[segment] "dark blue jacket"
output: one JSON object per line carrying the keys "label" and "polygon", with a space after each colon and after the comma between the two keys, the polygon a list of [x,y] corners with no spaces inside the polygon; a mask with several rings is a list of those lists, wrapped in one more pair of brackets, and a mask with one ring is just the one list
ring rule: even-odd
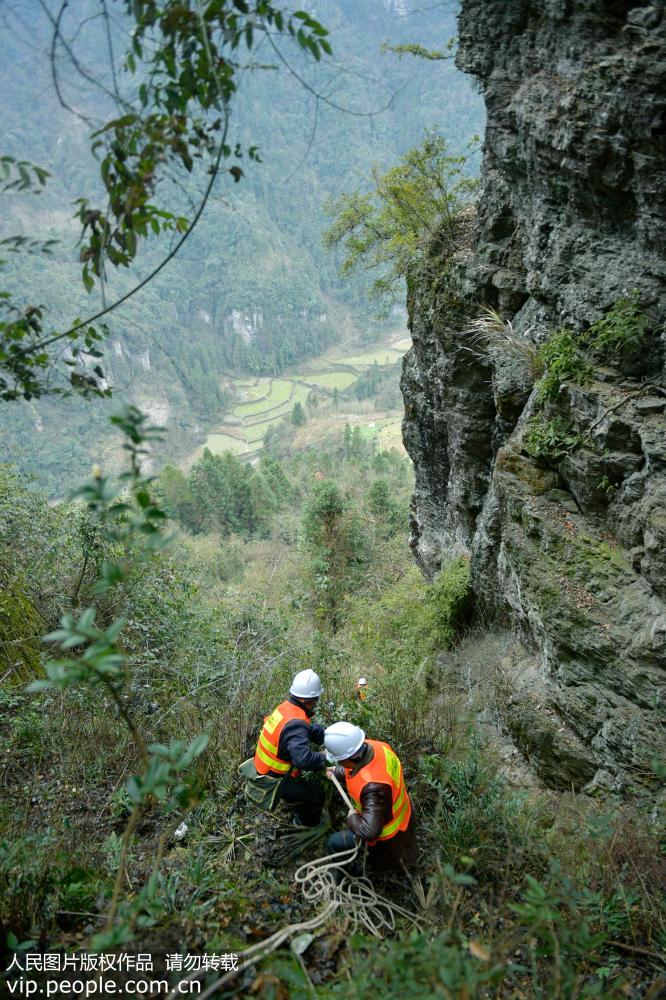
{"label": "dark blue jacket", "polygon": [[[302,720],[295,719],[288,722],[282,731],[278,746],[278,755],[281,759],[291,761],[294,767],[304,771],[314,771],[323,770],[327,765],[325,758],[321,753],[316,753],[310,747],[310,743],[323,746],[324,738],[324,730],[322,726],[311,720],[309,724]],[[289,701],[295,704],[300,703],[290,697]]]}

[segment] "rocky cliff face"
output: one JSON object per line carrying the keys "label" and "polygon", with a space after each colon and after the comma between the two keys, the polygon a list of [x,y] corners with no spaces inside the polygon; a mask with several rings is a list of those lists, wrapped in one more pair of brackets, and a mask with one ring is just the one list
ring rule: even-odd
{"label": "rocky cliff face", "polygon": [[[664,755],[664,683],[666,657],[666,394],[663,363],[666,302],[666,19],[662,5],[603,0],[462,0],[458,65],[481,81],[488,111],[480,201],[472,236],[451,256],[432,246],[428,272],[411,284],[409,307],[414,346],[403,363],[404,441],[417,469],[411,543],[424,572],[432,574],[452,552],[469,552],[477,605],[490,619],[513,628],[514,645],[476,681],[501,693],[501,724],[549,785],[622,788],[653,781],[654,759]],[[630,290],[636,288],[648,330],[637,358],[617,356],[580,380],[566,379],[547,409],[539,400],[537,347],[565,325],[579,337]],[[483,306],[493,307],[505,323],[483,339],[471,332]]]}

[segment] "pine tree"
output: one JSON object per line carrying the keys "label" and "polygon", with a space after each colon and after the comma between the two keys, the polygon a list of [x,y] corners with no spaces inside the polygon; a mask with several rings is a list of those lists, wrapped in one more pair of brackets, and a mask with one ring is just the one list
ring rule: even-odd
{"label": "pine tree", "polygon": [[373,484],[368,493],[368,506],[370,511],[375,518],[385,518],[389,515],[391,502],[389,487],[386,480],[379,478]]}
{"label": "pine tree", "polygon": [[301,403],[298,400],[294,405],[291,414],[291,421],[294,426],[303,426],[306,422],[305,412]]}
{"label": "pine tree", "polygon": [[354,461],[360,462],[363,456],[364,446],[362,431],[360,425],[356,425],[353,429],[351,440],[351,459]]}
{"label": "pine tree", "polygon": [[350,426],[347,422],[344,429],[343,438],[344,456],[346,460],[350,460],[352,451],[352,431]]}
{"label": "pine tree", "polygon": [[171,465],[167,465],[162,471],[159,478],[159,491],[163,499],[164,509],[169,516],[177,520],[185,527],[192,531],[196,531],[198,527],[198,512],[194,497],[187,479],[181,470]]}
{"label": "pine tree", "polygon": [[310,572],[313,578],[314,589],[318,596],[317,612],[335,632],[339,623],[340,606],[345,596],[354,586],[357,570],[364,560],[365,545],[358,520],[333,479],[325,479],[315,483],[310,500],[305,509],[303,523],[305,544],[310,556]]}

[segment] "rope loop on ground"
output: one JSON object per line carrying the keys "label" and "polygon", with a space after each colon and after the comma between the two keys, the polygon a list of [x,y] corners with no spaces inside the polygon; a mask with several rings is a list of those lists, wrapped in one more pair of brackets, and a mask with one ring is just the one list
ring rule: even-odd
{"label": "rope loop on ground", "polygon": [[361,841],[357,841],[354,847],[338,853],[327,855],[301,865],[294,874],[294,879],[309,902],[327,904],[335,901],[336,909],[341,908],[345,917],[351,920],[354,930],[362,927],[376,937],[381,938],[384,934],[395,930],[397,917],[402,916],[420,929],[418,916],[377,893],[367,876],[355,876],[348,874],[347,867],[356,860],[362,847]]}

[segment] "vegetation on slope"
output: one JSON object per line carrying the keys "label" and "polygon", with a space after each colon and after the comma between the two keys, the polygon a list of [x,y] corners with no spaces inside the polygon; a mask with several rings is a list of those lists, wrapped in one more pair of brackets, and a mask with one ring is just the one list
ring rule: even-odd
{"label": "vegetation on slope", "polygon": [[[182,505],[183,479],[166,472],[158,485],[165,506],[182,519],[169,548],[154,554],[110,536],[95,512],[99,490],[82,501],[51,507],[13,476],[3,472],[0,565],[20,600],[13,607],[38,632],[56,628],[60,615],[94,605],[101,628],[122,615],[124,667],[118,702],[102,683],[24,693],[27,679],[44,677],[37,660],[5,649],[1,728],[6,746],[0,846],[0,919],[11,946],[68,948],[89,945],[160,952],[236,952],[282,925],[312,914],[291,883],[292,868],[269,868],[272,819],[248,809],[236,766],[251,753],[261,717],[280,699],[294,670],[314,666],[325,680],[324,722],[350,717],[395,747],[403,761],[419,824],[420,860],[413,873],[387,880],[382,890],[420,910],[424,931],[378,942],[360,934],[349,938],[335,922],[312,941],[301,958],[284,949],[231,987],[257,996],[370,996],[381,982],[382,996],[625,996],[655,976],[665,927],[656,888],[662,870],[651,821],[632,807],[508,786],[498,771],[496,750],[466,717],[463,696],[437,667],[437,652],[456,642],[468,618],[466,562],[457,559],[429,586],[412,566],[404,536],[406,501],[411,485],[407,463],[395,455],[378,453],[354,435],[325,451],[306,451],[281,462],[267,456],[252,470],[229,456],[204,456],[185,485],[201,488]],[[146,747],[187,747],[205,732],[209,743],[191,763],[186,793],[148,794],[134,823],[141,753],[122,716],[127,713]],[[100,594],[97,580],[117,562],[123,581]],[[370,679],[367,701],[357,702],[353,685],[361,672]],[[262,517],[246,517],[255,478]],[[201,523],[193,514],[219,511],[219,519]],[[182,819],[189,827],[184,841],[173,837]],[[86,642],[65,654],[78,662]],[[331,800],[334,823],[344,820]]]}
{"label": "vegetation on slope", "polygon": [[[87,948],[162,953],[242,952],[252,941],[312,913],[294,889],[292,868],[274,869],[276,819],[254,813],[244,798],[236,767],[252,752],[262,717],[281,699],[295,670],[314,666],[325,682],[321,719],[354,718],[373,736],[390,741],[402,759],[419,826],[420,857],[414,871],[389,878],[382,887],[393,899],[421,910],[419,934],[399,923],[396,934],[378,943],[337,918],[318,935],[272,957],[228,987],[234,995],[285,997],[619,997],[644,993],[663,968],[664,910],[657,890],[664,872],[655,809],[510,786],[498,767],[499,749],[467,717],[465,696],[443,672],[437,654],[454,646],[470,625],[469,567],[464,557],[453,560],[427,585],[410,561],[405,535],[410,472],[400,455],[378,452],[357,425],[326,446],[287,455],[289,441],[303,432],[307,405],[276,382],[273,398],[255,399],[257,443],[277,418],[257,467],[206,449],[187,474],[169,465],[156,481],[145,473],[145,460],[158,435],[132,406],[113,419],[123,435],[128,467],[118,479],[97,468],[76,499],[53,506],[9,469],[0,473],[0,619],[2,774],[6,794],[0,804],[0,926],[9,955]],[[439,188],[429,162],[458,170],[433,138],[391,173],[375,176],[379,201],[346,202],[336,239],[352,239],[349,252],[384,269],[379,291],[403,279],[429,230],[421,215],[447,217],[465,188]],[[267,283],[279,301],[278,273],[293,275],[273,254],[231,320],[233,364],[278,372],[304,349],[299,337],[265,337],[252,300]],[[132,214],[89,218],[83,203],[85,283],[102,274],[104,257],[114,252],[121,267],[134,256]],[[217,406],[221,389],[212,372],[226,356],[218,343],[217,302],[200,322],[212,330],[195,360],[188,340],[170,355]],[[618,351],[618,329],[641,326],[630,299],[593,334],[595,351]],[[287,320],[312,325],[319,303],[309,276],[301,274]],[[577,358],[565,337],[545,352],[545,378],[569,377]],[[393,387],[375,365],[347,391],[359,399],[376,398]],[[235,290],[247,262],[206,259],[212,282],[226,265]],[[327,51],[318,24],[305,14],[301,47]],[[189,151],[155,123],[158,145],[186,163]],[[165,216],[144,201],[145,225],[183,228],[178,216]],[[121,171],[122,158],[113,142],[104,157],[108,176]],[[354,697],[359,673],[370,679],[365,702]],[[185,98],[167,90],[159,96],[170,112]],[[169,293],[185,299],[185,268]],[[133,122],[115,121],[110,130],[116,141]],[[380,224],[378,244],[356,232]],[[335,824],[344,818],[334,797],[328,804]],[[332,406],[339,405],[341,385],[332,382]],[[9,361],[30,392],[38,389]],[[153,189],[147,174],[138,201]],[[276,23],[273,5],[259,4]],[[43,635],[55,656],[43,654]]]}

